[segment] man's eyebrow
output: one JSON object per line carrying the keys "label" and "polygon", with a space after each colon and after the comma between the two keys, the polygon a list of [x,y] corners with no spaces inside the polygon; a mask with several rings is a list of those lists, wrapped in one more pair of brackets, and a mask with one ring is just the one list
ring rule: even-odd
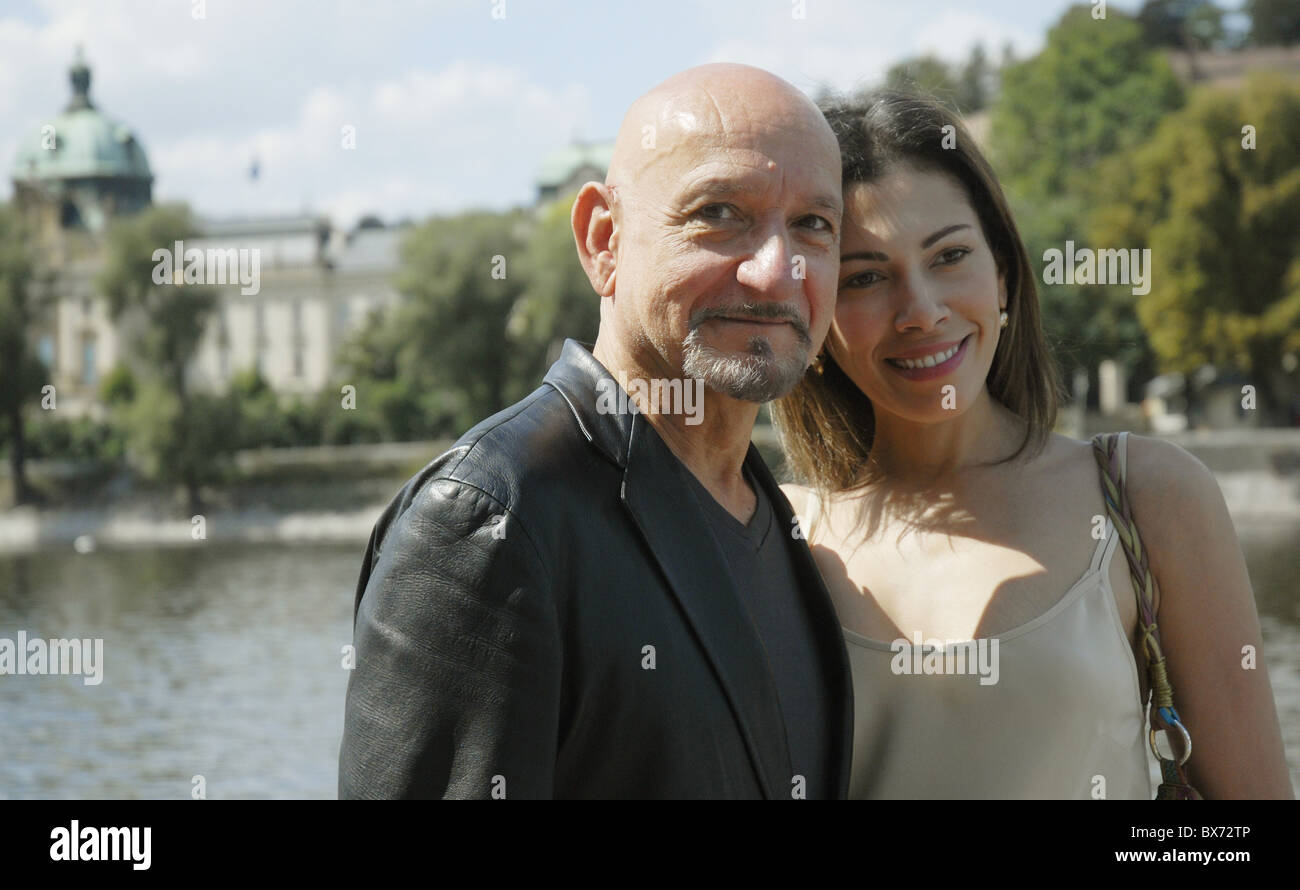
{"label": "man's eyebrow", "polygon": [[[841,255],[841,263],[857,260],[879,262],[889,262],[888,255],[880,251],[859,251]],[[947,226],[933,233],[925,238],[920,245],[922,249],[928,248],[952,232],[967,228],[971,228],[969,224],[962,223]]]}
{"label": "man's eyebrow", "polygon": [[[728,178],[714,178],[710,177],[694,183],[680,193],[679,199],[684,203],[692,202],[704,197],[723,197],[735,195],[756,194],[764,189],[759,185],[754,183],[741,182]],[[813,207],[820,208],[838,215],[843,214],[843,202],[840,197],[823,194],[812,196],[808,203]]]}
{"label": "man's eyebrow", "polygon": [[827,210],[835,214],[842,215],[843,211],[843,203],[841,199],[836,198],[826,195],[818,195],[813,197],[810,203],[813,206]]}
{"label": "man's eyebrow", "polygon": [[680,193],[680,200],[687,202],[706,196],[728,196],[738,194],[751,194],[760,190],[754,185],[736,181],[732,179],[709,177],[692,183]]}

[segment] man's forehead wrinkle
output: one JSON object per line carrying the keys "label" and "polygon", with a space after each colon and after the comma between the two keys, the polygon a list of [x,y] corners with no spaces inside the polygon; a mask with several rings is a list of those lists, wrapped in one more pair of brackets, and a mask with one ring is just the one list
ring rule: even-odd
{"label": "man's forehead wrinkle", "polygon": [[[633,101],[619,131],[605,181],[607,185],[620,184],[630,193],[648,190],[664,199],[681,187],[683,179],[693,177],[695,168],[714,156],[748,152],[766,154],[770,145],[784,143],[793,131],[806,131],[811,155],[818,153],[815,146],[826,143],[828,169],[833,166],[838,175],[838,150],[833,133],[815,104],[796,88],[771,74],[751,67],[723,63],[701,66],[676,74]],[[767,142],[775,136],[779,143]]]}

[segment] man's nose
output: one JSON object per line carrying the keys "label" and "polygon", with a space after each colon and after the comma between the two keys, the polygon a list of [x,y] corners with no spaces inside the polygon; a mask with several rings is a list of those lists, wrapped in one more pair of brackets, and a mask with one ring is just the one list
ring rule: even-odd
{"label": "man's nose", "polygon": [[740,265],[737,275],[740,283],[756,292],[770,295],[775,298],[785,299],[798,289],[802,262],[794,255],[788,232],[772,229],[763,233],[759,242]]}
{"label": "man's nose", "polygon": [[901,331],[914,326],[926,331],[934,327],[947,316],[946,307],[921,276],[906,272],[899,277],[896,293],[897,305],[895,320],[896,327]]}

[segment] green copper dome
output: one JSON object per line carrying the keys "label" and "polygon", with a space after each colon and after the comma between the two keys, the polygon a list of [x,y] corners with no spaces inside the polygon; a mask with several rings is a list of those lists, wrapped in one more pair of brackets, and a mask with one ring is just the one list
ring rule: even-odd
{"label": "green copper dome", "polygon": [[118,179],[152,181],[152,176],[143,148],[129,129],[99,112],[89,98],[90,72],[79,52],[69,73],[73,94],[71,101],[62,113],[43,123],[32,136],[21,143],[12,172],[14,180],[27,182],[108,177]]}

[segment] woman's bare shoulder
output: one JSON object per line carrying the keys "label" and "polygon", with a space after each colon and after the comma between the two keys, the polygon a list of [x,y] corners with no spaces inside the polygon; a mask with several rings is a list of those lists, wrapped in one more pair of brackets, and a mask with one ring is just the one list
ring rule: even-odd
{"label": "woman's bare shoulder", "polygon": [[1202,461],[1176,443],[1160,438],[1130,434],[1128,438],[1126,488],[1132,514],[1149,555],[1152,569],[1160,584],[1154,604],[1158,615],[1161,611],[1161,598],[1198,596],[1199,585],[1188,567],[1200,565],[1204,559],[1224,563],[1241,559],[1233,523],[1217,480]]}
{"label": "woman's bare shoulder", "polygon": [[1202,508],[1211,506],[1216,497],[1221,498],[1217,482],[1211,472],[1201,460],[1172,441],[1130,433],[1127,445],[1126,489],[1135,514],[1154,518],[1163,513],[1169,519],[1174,519],[1166,511],[1192,507]]}

